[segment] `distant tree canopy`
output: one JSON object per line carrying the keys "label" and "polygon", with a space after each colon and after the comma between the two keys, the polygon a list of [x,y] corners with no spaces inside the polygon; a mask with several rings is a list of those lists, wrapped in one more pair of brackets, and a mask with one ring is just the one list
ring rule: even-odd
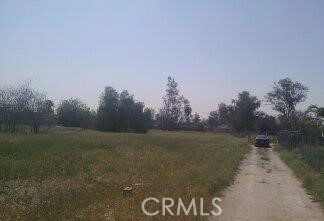
{"label": "distant tree canopy", "polygon": [[257,112],[256,115],[255,130],[261,132],[266,132],[270,134],[276,134],[276,132],[280,130],[280,126],[277,122],[275,117],[267,114],[261,111],[259,112]]}
{"label": "distant tree canopy", "polygon": [[280,79],[277,83],[274,83],[272,91],[268,93],[265,97],[267,102],[271,104],[273,109],[277,111],[281,114],[282,124],[286,125],[287,129],[293,129],[297,125],[293,125],[293,119],[295,112],[295,108],[297,104],[304,101],[307,97],[308,88],[302,84],[298,82],[293,82],[290,78]]}
{"label": "distant tree canopy", "polygon": [[114,88],[110,87],[106,87],[100,98],[99,107],[97,113],[97,126],[99,130],[106,131],[123,131],[146,132],[149,125],[152,124],[153,118],[152,120],[153,115],[152,110],[148,110],[144,111],[144,104],[141,102],[135,102],[133,95],[131,95],[125,90],[119,94]]}
{"label": "distant tree canopy", "polygon": [[237,99],[232,100],[233,107],[233,111],[232,112],[233,116],[232,123],[234,128],[238,131],[242,131],[249,130],[253,129],[256,119],[256,112],[258,108],[259,108],[261,104],[261,103],[260,99],[259,101],[256,96],[251,96],[249,92],[245,91],[239,93]]}
{"label": "distant tree canopy", "polygon": [[313,105],[309,106],[306,112],[308,113],[312,113],[315,114],[315,117],[320,118],[324,118],[324,107],[320,107],[316,105]]}
{"label": "distant tree canopy", "polygon": [[304,112],[306,113],[300,113],[298,117],[300,118],[297,118],[296,116],[295,120],[297,120],[297,126],[299,130],[305,133],[313,134],[317,134],[323,137],[324,137],[324,107],[320,107],[316,105],[312,105],[308,107],[308,109]]}
{"label": "distant tree canopy", "polygon": [[231,125],[233,120],[233,106],[224,104],[223,102],[219,104],[218,109],[218,114],[219,118],[218,122],[220,125],[224,124]]}
{"label": "distant tree canopy", "polygon": [[205,130],[205,123],[196,112],[195,116],[192,116],[192,109],[189,100],[179,93],[178,84],[172,77],[167,77],[167,87],[165,96],[163,96],[163,105],[156,116],[157,128],[165,130]]}
{"label": "distant tree canopy", "polygon": [[251,96],[249,92],[245,91],[239,93],[237,99],[233,99],[231,105],[227,105],[224,103],[220,103],[217,111],[213,111],[209,114],[208,123],[209,127],[213,128],[219,125],[226,125],[231,126],[234,130],[239,131],[253,130],[257,119],[256,113],[257,115],[257,109],[260,107],[261,103],[255,96]]}
{"label": "distant tree canopy", "polygon": [[202,119],[201,118],[199,114],[197,113],[195,113],[193,117],[192,124],[192,128],[190,129],[194,130],[201,131],[207,130],[205,129],[206,125],[206,122]]}
{"label": "distant tree canopy", "polygon": [[59,104],[56,110],[57,116],[57,123],[64,126],[71,127],[84,127],[88,125],[91,120],[92,115],[89,107],[84,103],[81,100],[72,98],[67,100],[62,100]]}
{"label": "distant tree canopy", "polygon": [[163,106],[160,110],[159,114],[159,119],[161,128],[167,130],[174,130],[178,129],[180,123],[181,117],[182,112],[183,98],[179,93],[178,84],[174,79],[175,78],[168,77],[167,87],[166,91],[166,95],[163,98]]}
{"label": "distant tree canopy", "polygon": [[48,128],[54,123],[54,117],[53,102],[48,99],[45,94],[38,91],[32,88],[30,81],[27,81],[22,84],[17,86],[6,87],[0,88],[0,132],[17,132],[26,125],[29,125],[31,132],[36,133],[39,131],[39,128],[42,124]]}
{"label": "distant tree canopy", "polygon": [[167,130],[196,130],[201,131],[218,129],[223,130],[233,130],[237,132],[254,131],[273,133],[281,129],[290,130],[298,130],[304,133],[315,134],[321,134],[324,138],[324,108],[313,105],[303,112],[296,110],[296,105],[306,99],[308,88],[299,82],[295,82],[288,78],[283,79],[274,84],[272,91],[265,96],[267,102],[271,104],[273,109],[281,114],[276,118],[259,110],[261,102],[258,98],[245,91],[241,92],[230,104],[220,103],[217,109],[211,112],[206,120],[201,118],[198,113],[193,113],[189,100],[182,95],[174,78],[168,76],[165,93],[162,99],[162,106],[157,113],[151,108],[145,107],[144,103],[135,100],[133,96],[126,89],[119,94],[113,87],[106,87],[101,95],[97,111],[91,111],[89,107],[79,99],[62,100],[58,105],[54,116],[54,103],[46,97],[46,95],[32,88],[29,80],[17,86],[0,87],[0,132],[16,132],[26,130],[23,128],[30,128],[31,133],[37,133],[40,128],[47,128],[56,123],[62,126],[92,128],[104,131],[127,132],[145,132],[151,128]]}
{"label": "distant tree canopy", "polygon": [[181,98],[182,102],[182,108],[181,112],[180,127],[182,127],[184,129],[189,129],[191,128],[192,120],[193,122],[192,109],[189,100],[183,97]]}
{"label": "distant tree canopy", "polygon": [[208,127],[212,129],[217,127],[220,123],[219,122],[219,115],[218,111],[214,111],[210,112],[210,113],[208,117],[208,120],[207,121]]}
{"label": "distant tree canopy", "polygon": [[154,128],[156,123],[155,116],[155,110],[153,108],[149,108],[147,106],[144,110],[144,116],[147,130],[148,129]]}

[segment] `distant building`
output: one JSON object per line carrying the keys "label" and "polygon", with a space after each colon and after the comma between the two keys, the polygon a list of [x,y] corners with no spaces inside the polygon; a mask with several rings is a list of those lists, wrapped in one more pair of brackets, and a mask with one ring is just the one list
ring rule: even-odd
{"label": "distant building", "polygon": [[233,131],[233,127],[229,126],[231,125],[223,124],[222,124],[212,129],[214,130],[211,131],[216,132],[223,132],[228,133]]}

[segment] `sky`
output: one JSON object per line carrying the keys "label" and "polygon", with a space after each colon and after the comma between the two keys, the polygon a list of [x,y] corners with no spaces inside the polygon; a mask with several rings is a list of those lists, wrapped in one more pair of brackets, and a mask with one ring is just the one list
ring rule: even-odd
{"label": "sky", "polygon": [[[206,118],[209,112],[216,109],[220,102],[230,103],[241,91],[246,90],[263,100],[266,93],[270,91],[274,81],[288,77],[309,87],[308,99],[297,107],[302,110],[311,104],[324,105],[324,0],[311,0],[233,1],[181,0],[114,1],[52,0],[30,0],[26,1],[10,0],[0,0],[0,86],[13,85],[32,78],[34,87],[47,93],[48,97],[57,103],[62,99],[79,98],[93,108],[97,108],[100,94],[106,86],[111,86],[120,91],[126,88],[137,100],[142,101],[148,106],[157,109],[161,106],[168,76],[174,77],[179,84],[180,91],[191,103],[193,110]],[[274,114],[271,107],[263,102],[261,110]]]}

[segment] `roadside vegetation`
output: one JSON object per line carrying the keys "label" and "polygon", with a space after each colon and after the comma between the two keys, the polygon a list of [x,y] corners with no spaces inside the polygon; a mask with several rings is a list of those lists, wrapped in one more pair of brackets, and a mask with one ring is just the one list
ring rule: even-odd
{"label": "roadside vegetation", "polygon": [[[145,134],[125,133],[111,133],[71,128],[53,128],[48,133],[28,134],[0,134],[0,220],[154,220],[144,215],[140,207],[143,200],[147,197],[171,197],[175,199],[181,197],[186,203],[194,197],[204,197],[207,207],[212,197],[218,194],[220,190],[230,183],[240,161],[244,155],[250,150],[250,146],[245,139],[234,137],[228,134],[222,134],[195,132],[169,132],[153,130]],[[126,187],[132,187],[134,191],[132,197],[123,197],[122,190]],[[170,220],[170,216],[159,216],[156,220]],[[197,220],[197,217],[186,217],[186,220]]]}
{"label": "roadside vegetation", "polygon": [[280,155],[283,160],[293,171],[296,176],[297,177],[301,180],[308,193],[311,194],[314,200],[320,202],[324,209],[324,171],[321,172],[316,170],[312,167],[305,161],[302,158],[302,156],[297,148],[290,151],[282,147],[279,146],[275,148],[280,154]]}

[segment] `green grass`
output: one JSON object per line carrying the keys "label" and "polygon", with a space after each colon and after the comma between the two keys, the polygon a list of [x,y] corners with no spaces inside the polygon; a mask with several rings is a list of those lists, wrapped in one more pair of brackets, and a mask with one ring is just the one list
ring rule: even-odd
{"label": "green grass", "polygon": [[301,180],[308,193],[311,194],[314,200],[320,202],[324,209],[324,175],[323,171],[319,172],[315,170],[305,161],[302,158],[297,149],[290,151],[286,149],[279,147],[275,148],[280,154],[281,157],[286,164],[293,170],[295,175]]}
{"label": "green grass", "polygon": [[[153,220],[151,217],[144,216],[140,208],[143,200],[148,196],[159,198],[165,197],[182,198],[186,201],[194,197],[204,197],[207,202],[229,183],[234,175],[240,160],[251,149],[245,139],[237,138],[227,134],[218,134],[194,132],[166,132],[153,130],[146,134],[116,133],[107,133],[90,130],[66,129],[51,129],[48,134],[0,134],[0,220]],[[123,198],[122,189],[128,186],[135,188],[134,196],[130,198]],[[169,216],[164,217],[158,216],[154,220],[170,220]],[[186,217],[186,220],[200,220],[194,217]]]}

